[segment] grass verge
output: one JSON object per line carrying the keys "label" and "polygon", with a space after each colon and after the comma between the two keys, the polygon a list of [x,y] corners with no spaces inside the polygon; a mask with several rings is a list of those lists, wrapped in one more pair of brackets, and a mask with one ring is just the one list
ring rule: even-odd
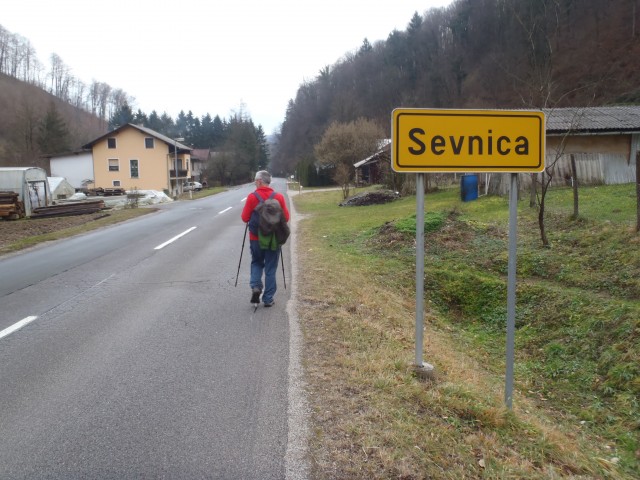
{"label": "grass verge", "polygon": [[185,192],[180,196],[180,200],[194,200],[206,197],[220,193],[229,189],[226,187],[208,187],[199,191]]}
{"label": "grass verge", "polygon": [[[504,408],[504,327],[506,314],[507,204],[503,199],[489,197],[463,204],[452,191],[427,195],[426,240],[426,304],[425,361],[436,365],[437,379],[431,382],[420,381],[413,373],[415,300],[415,197],[380,206],[338,207],[340,192],[316,192],[295,196],[296,209],[307,217],[299,223],[301,321],[305,337],[305,365],[313,410],[312,460],[315,478],[541,478],[638,478],[639,464],[640,325],[638,237],[624,223],[596,220],[568,221],[561,213],[550,211],[548,219],[553,248],[540,249],[534,213],[521,204],[519,212],[516,388],[513,412]],[[599,195],[612,196],[605,186],[585,194],[597,205]]]}

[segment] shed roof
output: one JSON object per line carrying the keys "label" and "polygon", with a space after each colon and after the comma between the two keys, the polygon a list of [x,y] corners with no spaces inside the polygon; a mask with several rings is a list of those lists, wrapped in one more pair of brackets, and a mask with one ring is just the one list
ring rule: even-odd
{"label": "shed roof", "polygon": [[548,135],[556,135],[569,133],[576,134],[631,133],[640,133],[640,106],[615,106],[611,107],[586,107],[543,109],[546,119],[546,131]]}
{"label": "shed roof", "polygon": [[74,155],[91,154],[91,150],[86,148],[82,148],[75,150],[61,153],[51,154],[45,154],[41,155],[41,158],[54,159],[54,158],[65,157]]}
{"label": "shed roof", "polygon": [[23,171],[28,170],[31,168],[37,168],[35,167],[0,167],[0,171]]}
{"label": "shed roof", "polygon": [[390,149],[391,139],[383,139],[378,142],[378,151],[372,155],[353,164],[355,168],[359,168],[368,164],[376,162],[379,160],[380,156]]}

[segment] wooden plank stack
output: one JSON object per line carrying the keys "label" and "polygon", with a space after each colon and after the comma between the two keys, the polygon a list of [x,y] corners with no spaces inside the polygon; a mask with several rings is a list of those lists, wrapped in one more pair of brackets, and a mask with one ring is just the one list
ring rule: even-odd
{"label": "wooden plank stack", "polygon": [[112,188],[107,188],[97,187],[99,188],[83,189],[78,190],[89,196],[106,196],[125,195],[126,193],[125,189],[116,187]]}
{"label": "wooden plank stack", "polygon": [[24,203],[18,200],[19,196],[17,193],[10,191],[0,191],[0,217],[4,219],[17,219],[25,216]]}
{"label": "wooden plank stack", "polygon": [[32,218],[36,218],[56,216],[65,216],[95,213],[106,208],[103,200],[97,200],[95,201],[90,201],[63,203],[55,205],[37,208],[33,209]]}

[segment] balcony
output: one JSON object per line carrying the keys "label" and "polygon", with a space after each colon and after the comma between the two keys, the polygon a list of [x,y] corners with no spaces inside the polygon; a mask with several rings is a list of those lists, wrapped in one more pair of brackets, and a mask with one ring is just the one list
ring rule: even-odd
{"label": "balcony", "polygon": [[[178,169],[178,178],[187,178],[188,174],[188,170]],[[175,171],[175,169],[171,169],[169,172],[170,174],[170,178],[172,179],[176,178]]]}

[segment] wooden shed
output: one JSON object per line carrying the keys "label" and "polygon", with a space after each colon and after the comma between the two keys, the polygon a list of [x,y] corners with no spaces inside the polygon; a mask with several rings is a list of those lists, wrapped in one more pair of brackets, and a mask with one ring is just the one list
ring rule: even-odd
{"label": "wooden shed", "polygon": [[[620,184],[634,183],[636,179],[637,157],[640,151],[640,106],[613,106],[611,107],[595,107],[543,109],[546,119],[546,144],[545,165],[548,173],[552,175],[552,186],[572,185],[571,159],[575,160],[577,181],[582,185]],[[489,193],[505,195],[508,191],[508,174],[483,174],[486,179]],[[519,185],[521,189],[528,189],[531,184],[531,174],[519,174]]]}

